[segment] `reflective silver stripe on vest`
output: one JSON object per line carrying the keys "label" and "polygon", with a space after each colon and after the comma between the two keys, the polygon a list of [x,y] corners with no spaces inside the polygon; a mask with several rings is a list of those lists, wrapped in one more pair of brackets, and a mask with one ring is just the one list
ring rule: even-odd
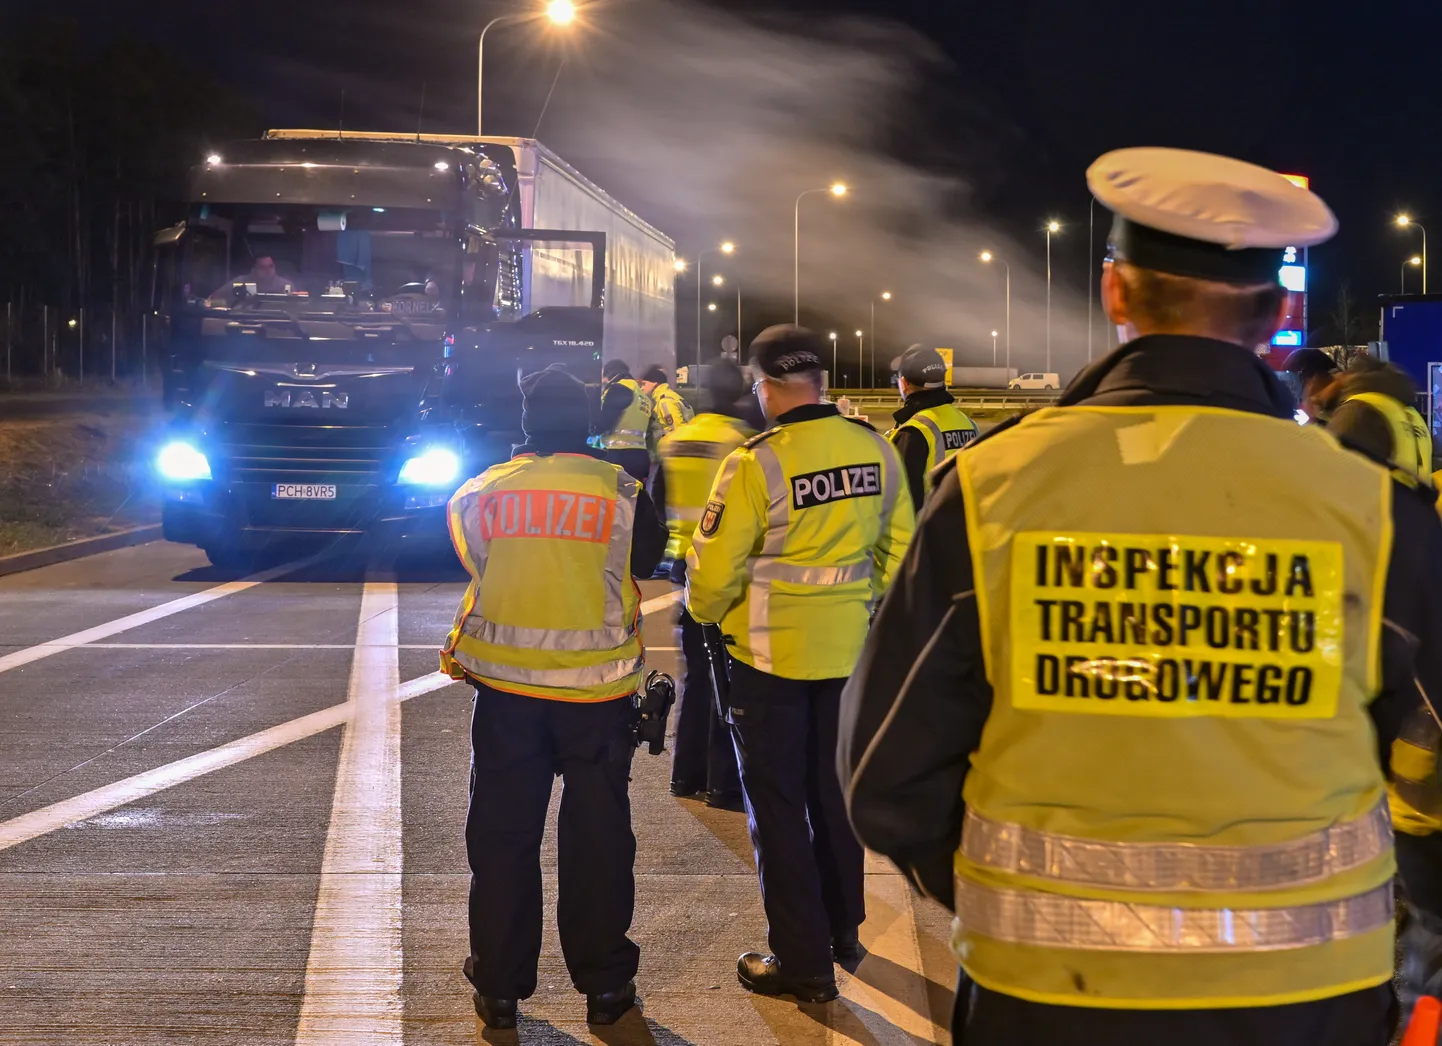
{"label": "reflective silver stripe on vest", "polygon": [[[763,472],[768,494],[767,525],[760,560],[776,560],[783,551],[789,524],[790,488],[780,461],[774,449],[764,442],[754,446],[754,455]],[[753,574],[748,597],[748,629],[751,651],[758,671],[772,671],[773,665],[770,637],[770,618],[771,578]]]}
{"label": "reflective silver stripe on vest", "polygon": [[579,668],[529,669],[481,660],[458,649],[453,656],[472,675],[518,684],[563,689],[583,689],[622,681],[641,672],[643,665],[642,658],[632,658]]}
{"label": "reflective silver stripe on vest", "polygon": [[543,629],[499,624],[473,614],[462,626],[463,633],[482,642],[514,648],[529,648],[558,651],[601,651],[614,649],[628,642],[635,634],[627,627],[585,630]]}
{"label": "reflective silver stripe on vest", "polygon": [[880,515],[880,526],[878,532],[878,541],[885,542],[888,537],[891,517],[897,503],[898,495],[902,492],[899,456],[895,449],[885,437],[873,432],[874,439],[881,445],[879,449],[882,466],[882,496],[883,502]]}
{"label": "reflective silver stripe on vest", "polygon": [[962,932],[1005,942],[1054,948],[1161,953],[1232,953],[1301,948],[1354,937],[1390,926],[1394,918],[1392,883],[1340,901],[1269,909],[1181,908],[1073,898],[1052,894],[989,888],[958,878],[956,885],[956,919]]}
{"label": "reflective silver stripe on vest", "polygon": [[829,586],[856,582],[871,579],[874,565],[869,561],[845,566],[804,566],[759,558],[751,561],[750,572],[753,584],[758,581],[781,581],[798,585]]}
{"label": "reflective silver stripe on vest", "polygon": [[943,434],[941,428],[933,419],[921,414],[917,414],[910,420],[926,428],[932,438],[932,467],[938,466],[944,461],[946,454]]}
{"label": "reflective silver stripe on vest", "polygon": [[1392,847],[1392,829],[1385,799],[1366,815],[1284,843],[1238,846],[1174,843],[1111,843],[1047,833],[1012,824],[993,821],[967,810],[961,852],[972,863],[1000,871],[1076,884],[1141,891],[1262,891],[1323,881],[1377,859]]}
{"label": "reflective silver stripe on vest", "polygon": [[[617,497],[615,515],[605,565],[605,603],[603,625],[610,630],[629,630],[635,622],[627,618],[625,597],[626,587],[633,584],[630,575],[630,561],[632,538],[635,522],[636,502],[640,488],[639,482],[623,470],[617,468]],[[621,644],[610,643],[596,649],[610,649]]]}

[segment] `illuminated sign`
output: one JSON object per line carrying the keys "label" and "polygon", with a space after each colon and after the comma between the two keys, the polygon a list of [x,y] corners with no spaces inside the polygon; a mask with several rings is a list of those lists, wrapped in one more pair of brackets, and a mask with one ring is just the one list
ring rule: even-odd
{"label": "illuminated sign", "polygon": [[1282,347],[1300,347],[1302,344],[1302,332],[1297,330],[1283,330],[1276,333],[1272,340],[1272,345]]}
{"label": "illuminated sign", "polygon": [[1279,279],[1281,284],[1286,290],[1296,293],[1305,293],[1307,289],[1306,284],[1306,269],[1304,265],[1283,265],[1279,271]]}

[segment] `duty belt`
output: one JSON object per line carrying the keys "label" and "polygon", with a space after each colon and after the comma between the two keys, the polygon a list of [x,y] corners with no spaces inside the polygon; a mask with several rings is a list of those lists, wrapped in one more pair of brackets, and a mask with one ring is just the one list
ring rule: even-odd
{"label": "duty belt", "polygon": [[994,889],[958,878],[956,889],[956,918],[963,932],[1006,942],[1056,948],[1173,953],[1250,952],[1307,947],[1360,935],[1391,925],[1394,915],[1391,882],[1355,896],[1331,902],[1268,909],[1182,908],[1085,899],[1022,890]]}
{"label": "duty belt", "polygon": [[1247,846],[1220,846],[1185,843],[1112,843],[1042,832],[1014,824],[996,822],[967,810],[961,854],[974,864],[999,871],[1079,885],[1142,891],[1262,891],[1323,881],[1373,861],[1392,848],[1392,830],[1385,799],[1361,818],[1333,825],[1288,842]]}

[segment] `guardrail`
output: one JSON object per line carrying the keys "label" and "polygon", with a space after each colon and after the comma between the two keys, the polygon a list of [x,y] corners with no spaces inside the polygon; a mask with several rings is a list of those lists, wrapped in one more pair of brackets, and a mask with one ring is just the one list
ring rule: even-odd
{"label": "guardrail", "polygon": [[[1060,394],[1055,391],[1009,390],[962,388],[952,388],[951,392],[956,399],[957,406],[964,411],[1018,411],[1052,404]],[[901,401],[895,390],[854,390],[834,389],[829,392],[835,398],[846,397],[857,410],[863,413],[870,411],[894,411],[900,407]]]}

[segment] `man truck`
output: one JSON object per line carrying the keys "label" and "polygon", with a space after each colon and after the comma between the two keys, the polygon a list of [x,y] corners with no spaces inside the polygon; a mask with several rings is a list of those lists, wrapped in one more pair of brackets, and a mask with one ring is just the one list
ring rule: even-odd
{"label": "man truck", "polygon": [[165,398],[173,419],[157,456],[166,539],[200,546],[215,565],[242,566],[268,545],[366,535],[386,543],[446,541],[445,502],[465,479],[506,458],[521,441],[518,377],[557,363],[587,383],[599,383],[603,358],[675,368],[674,243],[535,140],[487,137],[281,130],[216,148],[190,172],[186,219],[157,236],[156,307],[166,361]]}

